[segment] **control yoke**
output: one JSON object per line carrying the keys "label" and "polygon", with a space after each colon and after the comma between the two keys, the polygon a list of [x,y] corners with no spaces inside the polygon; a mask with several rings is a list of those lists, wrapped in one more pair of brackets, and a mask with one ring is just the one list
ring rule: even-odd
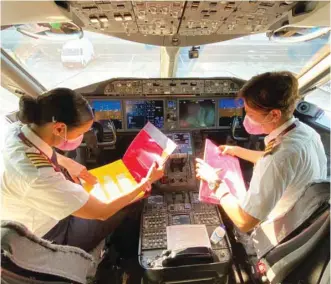
{"label": "control yoke", "polygon": [[116,144],[117,140],[116,128],[112,120],[108,120],[106,123],[107,125],[107,129],[110,130],[110,133],[107,133],[107,137],[106,139],[106,134],[103,127],[100,122],[94,122],[90,131],[87,132],[84,136],[84,142],[79,146],[81,147],[85,147],[93,149],[94,148],[112,146]]}
{"label": "control yoke", "polygon": [[117,139],[116,128],[112,120],[109,119],[107,122],[107,127],[111,132],[112,138],[108,140],[110,141],[105,141],[105,137],[103,137],[102,141],[98,142],[98,146],[111,146],[116,144]]}
{"label": "control yoke", "polygon": [[239,142],[244,141],[248,141],[249,139],[249,137],[244,137],[236,136],[236,130],[239,126],[239,120],[238,116],[234,116],[231,123],[231,138],[234,140]]}

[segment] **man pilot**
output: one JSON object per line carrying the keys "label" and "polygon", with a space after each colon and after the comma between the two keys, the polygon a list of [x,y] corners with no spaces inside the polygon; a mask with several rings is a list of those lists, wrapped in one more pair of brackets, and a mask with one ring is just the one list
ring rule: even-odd
{"label": "man pilot", "polygon": [[215,170],[202,160],[197,159],[196,172],[197,178],[204,180],[214,185],[220,197],[220,204],[228,216],[241,231],[248,232],[261,222],[269,219],[273,219],[290,209],[302,192],[307,184],[315,179],[321,179],[326,178],[327,170],[327,161],[320,135],[312,128],[294,118],[293,113],[299,96],[297,79],[289,72],[269,72],[254,77],[246,83],[239,93],[239,97],[243,98],[246,115],[244,121],[244,126],[247,132],[254,135],[268,134],[265,138],[265,151],[255,151],[236,146],[223,145],[219,147],[221,154],[232,155],[251,162],[255,164],[252,178],[247,192],[243,200],[237,200],[221,183]]}

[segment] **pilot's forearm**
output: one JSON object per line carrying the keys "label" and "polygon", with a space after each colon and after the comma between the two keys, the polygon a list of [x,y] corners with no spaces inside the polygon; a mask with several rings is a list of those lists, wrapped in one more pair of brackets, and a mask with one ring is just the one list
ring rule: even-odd
{"label": "pilot's forearm", "polygon": [[135,191],[130,193],[129,193],[118,198],[110,203],[106,204],[101,215],[99,219],[102,220],[106,220],[112,216],[125,207],[137,197],[137,192]]}
{"label": "pilot's forearm", "polygon": [[85,219],[91,219],[106,220],[128,205],[132,201],[137,197],[137,191],[135,191],[120,197],[109,203],[105,203],[99,200],[95,196],[90,195],[88,201],[82,207],[72,214],[77,217]]}
{"label": "pilot's forearm", "polygon": [[246,232],[247,232],[253,229],[260,221],[257,219],[251,216],[241,209],[241,208],[238,203],[238,201],[232,194],[228,194],[222,198],[221,199],[220,203],[226,213],[232,221],[241,231]]}
{"label": "pilot's forearm", "polygon": [[265,153],[262,151],[258,151],[246,149],[238,146],[236,146],[235,151],[235,155],[240,158],[246,160],[255,164],[263,155]]}

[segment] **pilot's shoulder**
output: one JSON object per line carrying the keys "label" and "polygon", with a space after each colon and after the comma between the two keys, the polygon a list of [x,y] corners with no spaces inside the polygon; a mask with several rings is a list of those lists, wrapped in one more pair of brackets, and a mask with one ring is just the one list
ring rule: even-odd
{"label": "pilot's shoulder", "polygon": [[25,155],[29,164],[38,170],[45,168],[48,168],[53,169],[53,166],[49,159],[42,153],[37,149],[34,147],[30,147],[25,151]]}
{"label": "pilot's shoulder", "polygon": [[273,145],[272,147],[268,148],[264,151],[264,153],[263,157],[269,160],[269,159],[275,161],[273,162],[279,163],[285,160],[297,160],[297,158],[300,154],[300,145],[296,145],[296,143],[287,143],[287,141],[281,140]]}
{"label": "pilot's shoulder", "polygon": [[24,144],[25,148],[18,148],[16,153],[11,153],[9,161],[12,167],[7,167],[8,171],[15,171],[27,180],[30,181],[36,178],[53,174],[55,171],[51,163],[44,154],[43,154],[36,148],[32,146],[30,147]]}
{"label": "pilot's shoulder", "polygon": [[279,143],[278,145],[275,145],[271,148],[264,151],[263,157],[271,157],[272,155],[276,155],[275,154],[280,147]]}
{"label": "pilot's shoulder", "polygon": [[277,139],[274,139],[274,141],[270,141],[272,142],[266,146],[263,157],[269,157],[273,155],[278,151],[279,151],[281,145],[281,141]]}
{"label": "pilot's shoulder", "polygon": [[6,139],[2,151],[2,156],[5,168],[5,172],[11,176],[15,177],[18,176],[29,182],[37,178],[43,177],[47,177],[52,176],[57,173],[53,167],[51,163],[44,154],[27,140],[23,140],[18,136],[21,132],[22,124],[14,123],[10,128],[7,133]]}

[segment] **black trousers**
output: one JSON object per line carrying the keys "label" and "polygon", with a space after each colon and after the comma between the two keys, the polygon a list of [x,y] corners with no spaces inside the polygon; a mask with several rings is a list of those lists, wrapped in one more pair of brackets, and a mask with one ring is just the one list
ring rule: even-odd
{"label": "black trousers", "polygon": [[78,247],[88,252],[95,248],[98,244],[110,234],[127,218],[139,218],[142,207],[142,201],[130,205],[124,208],[111,217],[104,221],[84,219],[73,216],[69,216],[62,220],[42,238],[51,241],[56,244],[63,245],[68,245]]}

